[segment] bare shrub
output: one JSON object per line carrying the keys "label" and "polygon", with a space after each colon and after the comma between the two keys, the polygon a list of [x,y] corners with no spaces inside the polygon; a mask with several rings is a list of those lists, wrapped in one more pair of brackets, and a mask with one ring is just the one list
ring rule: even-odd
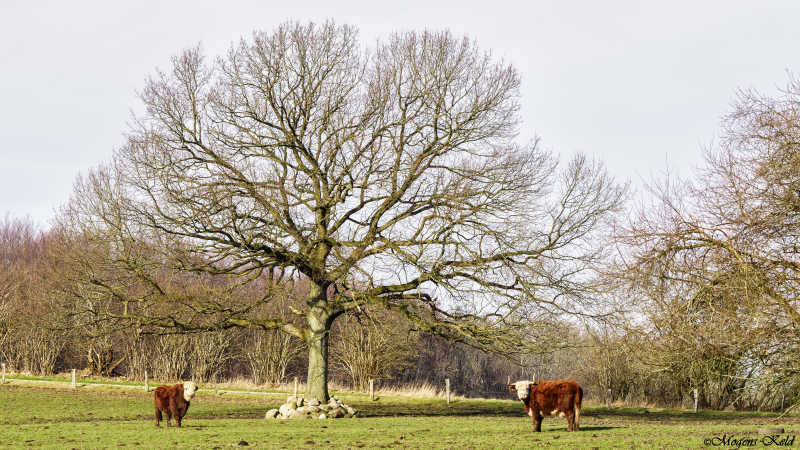
{"label": "bare shrub", "polygon": [[17,370],[41,374],[51,374],[55,369],[58,359],[65,347],[69,333],[65,331],[61,313],[49,292],[49,281],[43,263],[48,243],[47,235],[37,231],[30,221],[5,219],[0,222],[0,345],[0,355],[13,367]]}
{"label": "bare shrub", "polygon": [[133,380],[144,380],[146,371],[150,376],[154,376],[150,361],[152,356],[147,352],[151,347],[147,341],[150,336],[143,336],[141,328],[135,328],[126,333],[122,333],[121,344],[125,353],[125,373],[127,378]]}
{"label": "bare shrub", "polygon": [[219,373],[223,368],[225,363],[235,357],[234,339],[241,334],[234,330],[220,330],[220,331],[197,334],[189,336],[189,342],[191,350],[191,363],[193,378],[198,382],[217,381]]}
{"label": "bare shrub", "polygon": [[10,361],[13,367],[20,371],[44,375],[54,374],[57,360],[65,346],[65,340],[57,332],[44,328],[33,327],[28,329],[22,328],[17,329],[17,333],[10,342],[12,350]]}
{"label": "bare shrub", "polygon": [[369,379],[389,378],[398,370],[409,365],[412,356],[416,350],[416,337],[409,332],[409,325],[400,315],[381,314],[361,315],[349,314],[339,319],[335,327],[336,334],[332,342],[331,355],[334,369],[346,375],[354,388],[363,391],[367,389]]}
{"label": "bare shrub", "polygon": [[274,330],[254,330],[246,332],[242,352],[246,360],[248,369],[253,382],[258,385],[266,383],[275,386],[284,381],[288,367],[305,349],[303,343],[296,337]]}
{"label": "bare shrub", "polygon": [[192,349],[192,341],[190,335],[164,335],[162,336],[153,336],[150,342],[150,346],[149,351],[151,355],[152,367],[154,377],[163,380],[179,380],[188,374],[191,365]]}

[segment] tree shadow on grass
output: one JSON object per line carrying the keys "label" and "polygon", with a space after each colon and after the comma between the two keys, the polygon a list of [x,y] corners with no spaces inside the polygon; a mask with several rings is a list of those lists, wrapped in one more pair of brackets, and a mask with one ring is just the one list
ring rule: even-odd
{"label": "tree shadow on grass", "polygon": [[580,425],[580,429],[579,429],[578,433],[592,431],[600,431],[620,428],[624,428],[620,426],[590,426]]}
{"label": "tree shadow on grass", "polygon": [[359,411],[359,417],[385,417],[408,416],[454,416],[458,417],[463,416],[491,416],[518,417],[525,416],[524,412],[517,409],[513,410],[509,410],[490,408],[455,408],[417,407],[407,407],[399,405],[392,405],[389,404],[378,407],[371,407],[364,405],[354,405]]}
{"label": "tree shadow on grass", "polygon": [[[351,405],[359,410],[359,417],[393,417],[416,416],[427,417],[446,416],[488,416],[516,418],[525,416],[524,409],[516,403],[493,402],[456,401],[449,405],[442,403],[405,403],[386,400],[386,402],[355,402]],[[748,412],[731,412],[702,410],[697,413],[689,410],[665,409],[654,409],[638,407],[619,407],[615,408],[589,407],[582,410],[582,417],[617,420],[628,423],[661,423],[665,422],[686,423],[705,423],[756,422],[771,421],[778,418],[778,413]],[[799,422],[800,417],[783,417],[784,422]]]}
{"label": "tree shadow on grass", "polygon": [[615,408],[593,407],[582,411],[582,417],[611,418],[641,422],[690,422],[702,423],[725,422],[738,422],[774,420],[779,417],[779,413],[772,413],[748,411],[731,412],[727,411],[701,410],[696,413],[690,410],[662,409],[653,409],[637,407],[625,407]]}

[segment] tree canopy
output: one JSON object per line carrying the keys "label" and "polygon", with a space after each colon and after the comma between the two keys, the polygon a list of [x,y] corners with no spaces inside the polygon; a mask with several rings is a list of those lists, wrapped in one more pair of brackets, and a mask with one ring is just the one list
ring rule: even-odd
{"label": "tree canopy", "polygon": [[[144,106],[111,162],[78,180],[62,221],[70,241],[90,251],[69,256],[78,269],[70,275],[85,288],[79,292],[107,300],[103,315],[117,321],[184,331],[242,327],[282,330],[305,341],[309,349],[308,396],[327,400],[327,346],[332,322],[341,314],[368,306],[400,311],[419,329],[482,347],[509,350],[521,344],[512,331],[560,313],[593,313],[586,301],[595,264],[603,257],[604,222],[620,205],[625,189],[613,182],[601,165],[578,155],[564,166],[537,142],[518,144],[519,76],[512,65],[480,50],[472,40],[443,32],[398,32],[373,47],[363,47],[353,27],[330,24],[287,23],[270,32],[258,32],[232,46],[225,55],[210,60],[196,47],[174,57],[171,67],[148,78],[139,96]],[[291,316],[255,313],[281,283],[301,280],[306,285],[302,301],[291,306]],[[188,278],[201,281],[202,289],[186,287]]]}
{"label": "tree canopy", "polygon": [[648,339],[655,350],[648,357],[658,370],[682,371],[707,393],[722,391],[710,406],[723,407],[739,397],[745,384],[756,377],[792,379],[796,386],[800,369],[796,363],[800,333],[800,259],[798,249],[800,218],[800,82],[793,78],[780,96],[772,97],[753,91],[741,91],[731,113],[725,117],[720,142],[706,151],[706,163],[695,178],[686,180],[666,179],[652,187],[653,203],[643,206],[621,238],[628,250],[619,262],[618,280],[627,280],[628,295],[634,305],[634,316],[643,314],[645,319],[636,328],[648,331]]}

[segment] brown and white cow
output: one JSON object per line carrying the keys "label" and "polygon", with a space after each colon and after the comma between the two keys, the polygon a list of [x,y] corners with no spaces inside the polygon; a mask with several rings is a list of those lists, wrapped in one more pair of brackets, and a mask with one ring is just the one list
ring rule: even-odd
{"label": "brown and white cow", "polygon": [[167,415],[167,426],[170,426],[170,419],[174,416],[177,423],[177,427],[181,427],[182,421],[198,388],[195,383],[190,381],[170,386],[160,386],[155,389],[154,399],[156,426],[159,426],[162,418],[162,411]]}
{"label": "brown and white cow", "polygon": [[543,381],[539,382],[527,381],[519,381],[513,384],[508,385],[509,391],[517,393],[518,398],[522,401],[529,416],[533,419],[535,432],[540,432],[542,419],[544,415],[555,415],[566,416],[568,423],[567,431],[578,431],[583,392],[582,388],[575,381]]}

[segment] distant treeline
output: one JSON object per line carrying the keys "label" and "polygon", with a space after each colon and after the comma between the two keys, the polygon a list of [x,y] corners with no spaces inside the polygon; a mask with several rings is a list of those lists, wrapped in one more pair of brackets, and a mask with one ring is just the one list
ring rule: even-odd
{"label": "distant treeline", "polygon": [[[366,392],[370,378],[380,387],[403,387],[427,384],[442,387],[448,378],[456,393],[473,397],[507,397],[506,381],[522,379],[575,379],[583,385],[589,401],[658,406],[691,406],[693,389],[699,388],[701,408],[778,409],[794,402],[797,389],[788,377],[778,384],[777,372],[766,371],[757,360],[732,360],[713,355],[695,361],[680,353],[677,343],[643,335],[593,331],[563,324],[561,328],[552,327],[553,336],[531,336],[536,339],[562,343],[538,354],[505,356],[489,353],[416,330],[401,315],[383,311],[365,311],[361,314],[348,314],[336,322],[330,346],[331,378],[334,384]],[[77,368],[91,375],[143,380],[146,370],[151,379],[174,380],[194,378],[200,382],[240,380],[268,386],[306,378],[307,354],[301,340],[279,331],[233,328],[204,333],[158,334],[158,328],[146,326],[116,329],[114,323],[93,320],[91,306],[78,307],[63,300],[69,283],[53,269],[49,247],[58,244],[52,233],[37,231],[29,221],[7,219],[0,225],[0,359],[10,370],[45,375]],[[674,363],[668,370],[656,370],[655,359],[668,359]],[[297,282],[285,292],[303,289],[302,282]],[[283,301],[295,301],[290,294]]]}

